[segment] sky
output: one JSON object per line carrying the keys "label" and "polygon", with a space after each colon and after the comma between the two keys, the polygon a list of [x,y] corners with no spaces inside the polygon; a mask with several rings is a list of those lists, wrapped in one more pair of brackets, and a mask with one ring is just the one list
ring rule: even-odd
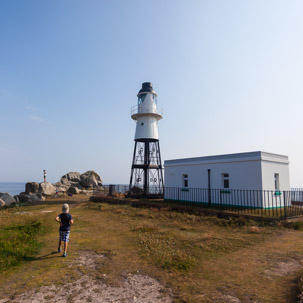
{"label": "sky", "polygon": [[137,94],[143,82],[151,82],[158,95],[158,107],[163,109],[164,116],[159,125],[161,155],[163,160],[254,151],[265,151],[289,156],[291,187],[303,187],[302,129],[303,97],[303,35],[302,0],[257,0],[253,1],[219,0],[89,0],[0,0],[0,182],[43,181],[43,169],[47,169],[49,182],[57,182],[66,172],[95,170],[106,184],[125,184],[129,182],[134,144],[135,123],[130,116],[130,108],[137,103]]}

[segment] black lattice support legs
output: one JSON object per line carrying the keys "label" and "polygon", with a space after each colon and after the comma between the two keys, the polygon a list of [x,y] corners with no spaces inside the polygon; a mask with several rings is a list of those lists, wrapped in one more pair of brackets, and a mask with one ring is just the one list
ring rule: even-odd
{"label": "black lattice support legs", "polygon": [[135,144],[131,173],[130,182],[130,191],[131,195],[136,196],[140,195],[148,197],[159,197],[163,196],[163,190],[164,186],[163,181],[163,175],[161,161],[159,142],[158,140],[149,140],[145,139],[140,141],[136,139]]}

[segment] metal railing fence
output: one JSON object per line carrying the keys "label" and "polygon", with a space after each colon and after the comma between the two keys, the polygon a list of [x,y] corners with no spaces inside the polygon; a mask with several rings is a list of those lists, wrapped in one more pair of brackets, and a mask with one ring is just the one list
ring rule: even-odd
{"label": "metal railing fence", "polygon": [[[172,200],[179,203],[191,205],[197,207],[201,207],[213,209],[225,212],[231,212],[243,215],[251,215],[261,217],[266,217],[279,218],[283,219],[291,215],[298,213],[297,207],[293,209],[289,193],[285,191],[255,190],[220,189],[186,188],[177,188],[165,187],[164,200]],[[303,208],[302,210],[302,216],[303,214]]]}
{"label": "metal railing fence", "polygon": [[[230,212],[245,215],[262,217],[280,219],[286,219],[301,216],[303,216],[303,189],[292,189],[288,191],[258,190],[221,189],[189,188],[167,187],[162,188],[158,187],[148,187],[148,194],[163,196],[163,203],[174,203],[174,205],[185,205],[194,208],[206,208],[220,211],[221,212]],[[94,195],[102,195],[125,194],[133,193],[135,195],[143,194],[143,187],[134,187],[130,189],[129,185],[104,185],[102,189],[94,192]]]}
{"label": "metal railing fence", "polygon": [[292,202],[297,202],[302,203],[303,201],[303,189],[299,188],[292,188],[291,191],[291,198]]}

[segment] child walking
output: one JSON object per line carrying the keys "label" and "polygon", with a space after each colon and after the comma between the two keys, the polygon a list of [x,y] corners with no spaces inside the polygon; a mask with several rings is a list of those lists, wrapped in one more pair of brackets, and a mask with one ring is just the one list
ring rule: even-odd
{"label": "child walking", "polygon": [[66,257],[67,255],[67,250],[69,239],[70,231],[70,227],[74,222],[71,215],[69,213],[69,205],[65,203],[65,204],[62,205],[62,212],[61,214],[57,216],[55,220],[60,223],[59,233],[59,237],[58,252],[61,252],[61,241],[65,242],[64,243],[64,251],[62,257]]}

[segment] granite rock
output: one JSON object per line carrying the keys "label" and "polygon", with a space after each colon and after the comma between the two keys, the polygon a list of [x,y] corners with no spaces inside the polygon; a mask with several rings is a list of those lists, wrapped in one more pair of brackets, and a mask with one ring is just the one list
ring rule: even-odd
{"label": "granite rock", "polygon": [[90,171],[88,171],[82,174],[81,173],[80,180],[82,185],[87,188],[96,187],[102,186],[102,182],[103,182],[99,175],[94,171],[92,170]]}
{"label": "granite rock", "polygon": [[27,194],[34,193],[38,193],[39,191],[39,183],[35,182],[28,182],[27,184],[26,182],[25,189],[25,193]]}
{"label": "granite rock", "polygon": [[56,191],[56,189],[51,183],[47,182],[42,182],[41,184],[40,182],[39,188],[39,192],[44,196],[50,196],[55,195]]}
{"label": "granite rock", "polygon": [[3,208],[6,204],[1,198],[0,201],[0,208]]}
{"label": "granite rock", "polygon": [[6,206],[10,206],[12,203],[16,203],[16,201],[14,197],[8,193],[0,193],[0,199],[4,201]]}

